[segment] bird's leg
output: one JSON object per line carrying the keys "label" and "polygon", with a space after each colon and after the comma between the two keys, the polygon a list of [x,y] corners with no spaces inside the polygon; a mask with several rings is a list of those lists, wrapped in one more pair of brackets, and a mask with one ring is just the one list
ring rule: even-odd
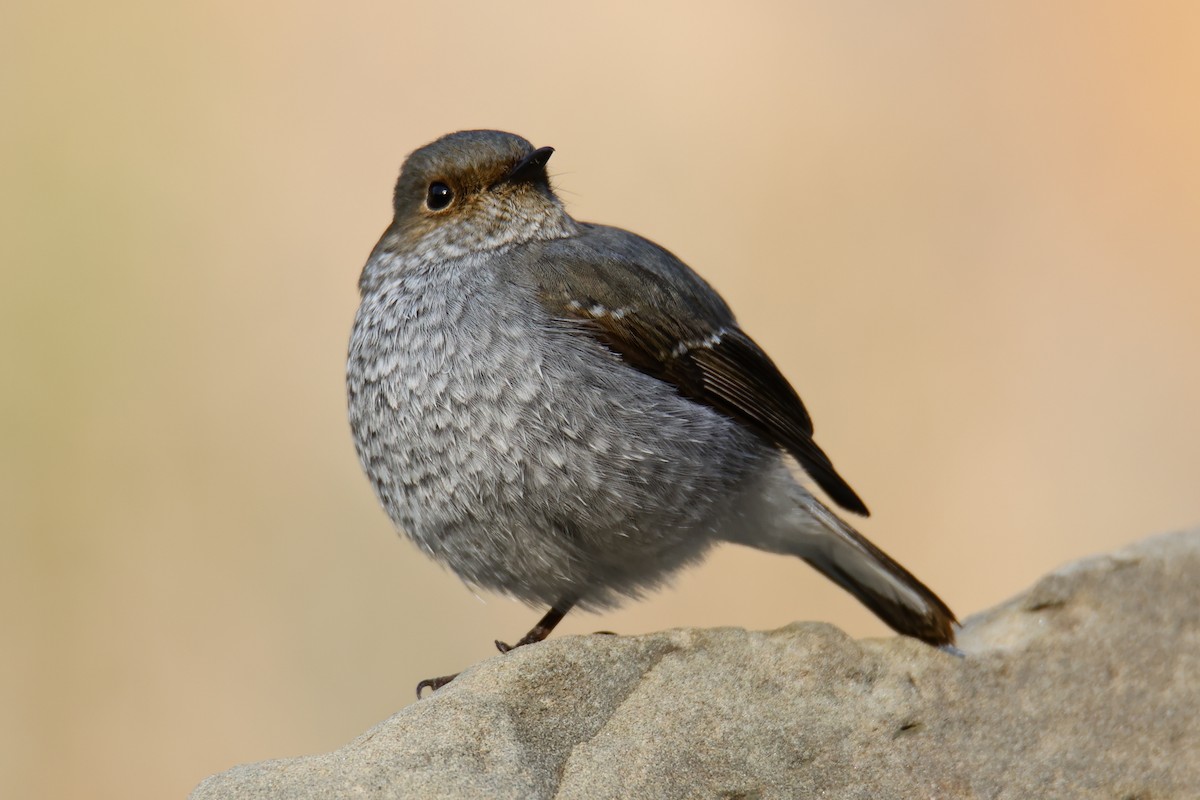
{"label": "bird's leg", "polygon": [[[514,645],[508,645],[498,640],[494,643],[501,653],[506,653],[518,647],[542,641],[546,638],[571,609],[575,604],[575,598],[565,598],[555,604],[531,630]],[[450,675],[424,680],[417,685],[417,696],[419,700],[425,688],[436,691],[454,680],[458,674]]]}
{"label": "bird's leg", "polygon": [[539,642],[545,639],[572,608],[575,604],[575,599],[566,598],[556,603],[532,629],[514,645],[509,645],[498,640],[494,643],[501,653],[506,653],[518,647]]}

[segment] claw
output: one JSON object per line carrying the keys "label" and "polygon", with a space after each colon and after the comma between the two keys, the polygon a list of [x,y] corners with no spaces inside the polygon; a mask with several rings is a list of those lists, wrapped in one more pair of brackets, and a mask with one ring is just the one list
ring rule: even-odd
{"label": "claw", "polygon": [[453,681],[458,674],[443,676],[435,678],[423,680],[417,684],[416,692],[418,700],[422,699],[422,694],[425,689],[429,689],[435,692],[439,689]]}
{"label": "claw", "polygon": [[[575,599],[567,597],[561,600],[549,610],[534,628],[514,645],[509,645],[496,639],[495,644],[500,653],[507,653],[519,647],[544,640],[563,617],[575,605]],[[421,699],[425,689],[436,691],[455,679],[457,674],[424,680],[417,685],[417,699]]]}

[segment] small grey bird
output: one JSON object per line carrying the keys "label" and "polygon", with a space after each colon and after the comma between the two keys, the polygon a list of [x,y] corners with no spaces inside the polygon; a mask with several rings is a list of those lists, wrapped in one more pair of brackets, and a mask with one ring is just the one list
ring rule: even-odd
{"label": "small grey bird", "polygon": [[[542,640],[571,608],[603,609],[655,587],[721,540],[799,557],[852,594],[896,631],[938,646],[953,644],[955,616],[933,592],[814,497],[793,475],[788,456],[838,505],[865,517],[868,509],[813,440],[813,425],[799,397],[764,351],[740,328],[728,306],[707,283],[667,250],[629,231],[573,220],[551,188],[545,167],[553,150],[499,131],[466,131],[447,135],[409,155],[394,191],[394,218],[366,262],[359,284],[361,302],[351,335],[347,368],[349,417],[360,461],[391,520],[428,554],[469,582],[551,610],[516,646]],[[450,677],[423,682],[418,689],[442,686]]]}

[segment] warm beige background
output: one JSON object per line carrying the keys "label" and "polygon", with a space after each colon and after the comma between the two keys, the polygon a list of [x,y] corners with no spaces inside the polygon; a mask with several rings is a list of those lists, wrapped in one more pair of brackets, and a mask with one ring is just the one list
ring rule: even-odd
{"label": "warm beige background", "polygon": [[[864,528],[965,615],[997,602],[1063,561],[1200,521],[1200,5],[1180,3],[782,3],[740,7],[632,2],[586,12],[554,3],[82,3],[7,4],[0,16],[2,107],[0,489],[2,637],[0,647],[0,795],[6,797],[179,798],[205,775],[240,762],[331,749],[411,701],[415,681],[490,656],[492,638],[519,636],[538,614],[492,596],[479,600],[393,533],[357,468],[344,417],[342,362],[360,264],[388,220],[391,183],[405,153],[442,133],[463,127],[497,126],[555,146],[556,182],[577,215],[630,227],[672,248],[717,285],[803,393],[818,423],[819,440],[876,513]],[[796,561],[726,549],[665,592],[611,616],[570,618],[565,632],[640,631],[683,625],[777,626],[794,619],[828,619],[861,636],[885,632],[861,608]]]}

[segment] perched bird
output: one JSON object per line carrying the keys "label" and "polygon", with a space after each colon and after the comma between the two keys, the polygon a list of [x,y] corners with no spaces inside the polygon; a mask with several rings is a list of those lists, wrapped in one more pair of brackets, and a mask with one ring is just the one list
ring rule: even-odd
{"label": "perched bird", "polygon": [[[470,583],[551,609],[518,645],[542,640],[572,607],[603,609],[653,588],[721,540],[800,557],[854,596],[894,629],[936,646],[953,644],[955,616],[934,593],[806,490],[789,467],[789,455],[835,504],[862,516],[868,509],[814,441],[812,421],[797,394],[767,355],[739,326],[725,301],[701,278],[666,249],[625,230],[573,220],[552,189],[545,168],[553,150],[496,130],[451,133],[412,153],[404,163],[394,193],[394,218],[365,263],[359,284],[361,299],[350,341],[347,370],[350,424],[361,463],[391,521],[427,553]],[[454,676],[422,682],[436,689]]]}

